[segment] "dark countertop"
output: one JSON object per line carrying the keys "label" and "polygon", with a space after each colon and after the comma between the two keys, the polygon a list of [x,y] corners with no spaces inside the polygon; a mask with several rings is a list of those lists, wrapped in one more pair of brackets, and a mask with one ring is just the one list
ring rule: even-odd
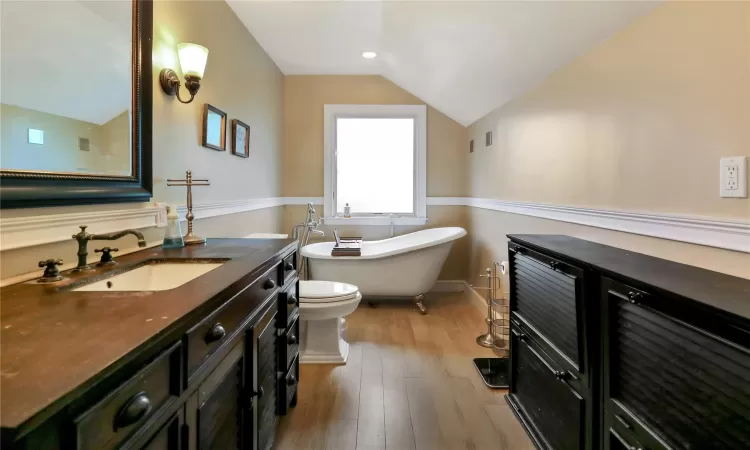
{"label": "dark countertop", "polygon": [[[674,295],[750,320],[750,280],[658,258],[564,235],[528,235],[514,234],[507,236],[517,242],[549,251],[569,259],[573,259],[608,274],[618,274],[618,278],[624,277]],[[750,265],[750,254],[746,261]]]}
{"label": "dark countertop", "polygon": [[[187,246],[182,249],[163,250],[160,246],[116,258],[118,265],[78,274],[63,273],[69,280],[51,284],[39,284],[33,281],[0,288],[0,380],[2,391],[0,399],[0,425],[4,428],[16,428],[46,408],[50,414],[59,409],[94,378],[115,369],[156,335],[163,336],[187,326],[187,317],[217,307],[228,299],[224,291],[251,273],[260,272],[272,258],[291,252],[295,247],[295,241],[272,239],[209,239],[206,244]],[[76,292],[65,290],[68,285],[85,278],[96,277],[153,259],[229,259],[223,265],[173,290],[148,292]]]}

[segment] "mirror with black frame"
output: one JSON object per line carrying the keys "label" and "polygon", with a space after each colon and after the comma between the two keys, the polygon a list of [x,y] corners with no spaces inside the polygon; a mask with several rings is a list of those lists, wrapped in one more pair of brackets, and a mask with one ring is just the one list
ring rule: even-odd
{"label": "mirror with black frame", "polygon": [[151,194],[151,77],[152,2],[140,0],[90,1],[67,0],[51,2],[26,1],[4,2],[0,11],[0,204],[3,208],[139,201],[147,201]]}

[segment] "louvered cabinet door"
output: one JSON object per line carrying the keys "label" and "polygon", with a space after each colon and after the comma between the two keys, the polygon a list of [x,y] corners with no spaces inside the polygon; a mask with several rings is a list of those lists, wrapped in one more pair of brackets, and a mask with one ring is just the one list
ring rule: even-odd
{"label": "louvered cabinet door", "polygon": [[[669,316],[659,309],[659,305],[668,304],[666,300],[606,278],[603,284],[606,305],[603,312],[606,323],[604,334],[604,379],[605,429],[612,430],[634,448],[654,449],[727,450],[750,449],[750,349]],[[608,449],[620,448],[610,442]]]}
{"label": "louvered cabinet door", "polygon": [[580,373],[584,373],[584,319],[584,309],[583,270],[571,264],[510,242],[509,247],[511,254],[511,298],[510,307],[512,314],[526,326],[542,337],[547,349],[557,354],[557,358],[568,365],[568,369]]}
{"label": "louvered cabinet door", "polygon": [[535,342],[521,331],[514,329],[511,333],[511,344],[514,354],[511,364],[511,376],[512,380],[511,391],[508,400],[527,428],[538,447],[551,450],[579,450],[585,448],[587,426],[586,421],[586,402],[566,381],[552,359]]}

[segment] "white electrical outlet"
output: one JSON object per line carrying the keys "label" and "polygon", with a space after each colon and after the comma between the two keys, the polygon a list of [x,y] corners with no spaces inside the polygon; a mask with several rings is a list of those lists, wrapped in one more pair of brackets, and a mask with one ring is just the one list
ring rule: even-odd
{"label": "white electrical outlet", "polygon": [[742,156],[736,157],[722,157],[720,160],[720,197],[747,198],[747,157]]}

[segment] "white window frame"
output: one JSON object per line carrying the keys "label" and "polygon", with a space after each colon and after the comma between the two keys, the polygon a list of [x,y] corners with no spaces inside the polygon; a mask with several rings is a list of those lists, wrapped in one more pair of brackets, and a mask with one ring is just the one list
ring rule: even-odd
{"label": "white window frame", "polygon": [[[324,105],[324,223],[331,225],[424,225],[427,221],[426,206],[426,119],[427,109],[425,105]],[[414,118],[415,129],[414,194],[414,214],[360,214],[354,213],[351,218],[346,218],[336,215],[336,180],[334,176],[336,172],[336,155],[335,144],[337,119],[342,117],[403,118]]]}

